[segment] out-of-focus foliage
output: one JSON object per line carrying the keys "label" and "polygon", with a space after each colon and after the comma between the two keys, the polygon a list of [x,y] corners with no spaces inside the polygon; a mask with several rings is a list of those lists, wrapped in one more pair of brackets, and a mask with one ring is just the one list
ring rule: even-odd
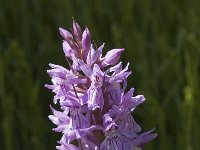
{"label": "out-of-focus foliage", "polygon": [[64,0],[0,0],[0,150],[51,150],[55,149],[56,142],[59,138],[59,134],[54,133],[50,130],[53,126],[46,116],[51,113],[49,107],[52,102],[52,94],[43,87],[44,84],[50,82],[46,72],[49,62],[67,66],[63,54],[61,44],[62,40],[58,33],[58,27],[62,27],[69,28],[72,23],[72,15],[84,28],[84,24],[88,26],[97,45],[105,41],[106,45],[105,51],[116,47],[125,47],[126,50],[123,56],[123,60],[131,63],[130,69],[133,70],[133,74],[129,80],[129,85],[138,88],[137,93],[145,94],[147,101],[138,109],[133,114],[143,127],[143,131],[155,126],[158,137],[152,142],[146,145],[143,149],[150,150],[200,150],[200,74],[200,1],[196,0],[148,0]]}

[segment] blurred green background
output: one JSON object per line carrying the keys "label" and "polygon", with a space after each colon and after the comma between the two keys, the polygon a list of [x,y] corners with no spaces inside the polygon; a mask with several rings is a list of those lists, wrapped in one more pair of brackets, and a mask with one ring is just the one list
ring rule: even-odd
{"label": "blurred green background", "polygon": [[134,113],[136,120],[142,126],[143,131],[148,130],[155,126],[158,137],[153,141],[145,146],[144,149],[149,150],[200,150],[200,144],[200,75],[200,0],[103,0],[0,0],[0,150],[55,150],[56,141],[60,139],[61,135],[50,130],[55,126],[48,120],[48,115],[51,114],[49,106],[52,102],[53,94],[43,87],[45,83],[50,83],[50,79],[45,71],[49,68],[48,63],[55,63],[67,67],[62,48],[62,39],[59,34],[58,27],[70,28],[72,24],[72,16],[78,21],[83,29],[87,24],[92,34],[92,39],[94,39],[98,46],[104,42],[106,43],[105,52],[112,48],[121,47],[126,48],[122,58],[123,62],[131,62],[130,70],[133,70],[133,74],[129,79],[129,87],[134,86],[139,94],[144,94],[146,98],[146,102],[136,109]]}

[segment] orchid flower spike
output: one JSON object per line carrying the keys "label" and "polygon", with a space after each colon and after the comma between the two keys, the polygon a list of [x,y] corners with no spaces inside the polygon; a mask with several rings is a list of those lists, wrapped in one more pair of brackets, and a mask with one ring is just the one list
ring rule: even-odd
{"label": "orchid flower spike", "polygon": [[56,132],[62,132],[62,137],[57,147],[56,145],[57,150],[141,150],[144,144],[154,139],[158,135],[154,132],[153,134],[154,128],[152,130],[142,133],[140,125],[136,122],[132,113],[136,108],[138,106],[145,101],[145,97],[142,95],[134,95],[135,88],[132,88],[126,92],[127,80],[132,71],[128,71],[129,62],[123,70],[122,62],[119,62],[121,55],[124,50],[123,48],[118,48],[108,51],[106,55],[102,57],[103,44],[98,48],[95,49],[91,41],[91,35],[88,28],[82,31],[78,23],[73,19],[72,33],[62,28],[59,28],[60,33],[63,38],[63,48],[64,54],[69,65],[68,69],[59,65],[49,64],[51,69],[46,71],[51,78],[52,84],[46,84],[45,86],[55,94],[53,100],[54,104],[58,103],[60,107],[59,111],[50,106],[52,112],[53,114],[48,117],[56,126],[53,130]]}

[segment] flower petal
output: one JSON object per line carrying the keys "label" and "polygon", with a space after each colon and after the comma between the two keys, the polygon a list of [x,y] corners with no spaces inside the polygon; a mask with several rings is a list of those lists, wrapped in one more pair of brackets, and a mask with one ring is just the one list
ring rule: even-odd
{"label": "flower petal", "polygon": [[71,144],[63,143],[61,144],[63,145],[57,146],[56,145],[56,149],[59,150],[80,150],[75,146]]}
{"label": "flower petal", "polygon": [[94,57],[93,58],[93,59],[95,63],[99,58],[100,60],[100,58],[102,54],[102,49],[103,49],[105,44],[103,43],[97,50],[95,53]]}
{"label": "flower petal", "polygon": [[79,63],[80,67],[84,74],[90,78],[92,76],[92,72],[93,73],[91,68],[86,64],[82,61],[80,60],[78,60],[78,65]]}
{"label": "flower petal", "polygon": [[63,41],[63,49],[66,57],[70,57],[68,58],[73,59],[73,57],[77,57],[78,55],[76,51],[74,51],[68,43],[67,41]]}
{"label": "flower petal", "polygon": [[141,134],[134,139],[133,140],[134,146],[139,146],[140,147],[144,144],[152,140],[157,137],[157,134],[156,133],[152,134],[152,133],[154,130],[154,128],[151,130]]}

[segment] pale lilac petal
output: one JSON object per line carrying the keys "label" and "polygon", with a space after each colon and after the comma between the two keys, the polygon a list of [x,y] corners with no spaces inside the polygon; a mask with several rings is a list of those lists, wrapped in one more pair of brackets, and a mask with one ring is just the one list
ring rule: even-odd
{"label": "pale lilac petal", "polygon": [[111,83],[120,82],[124,81],[132,72],[130,71],[126,71],[128,70],[129,62],[126,67],[118,73],[113,76],[112,76],[106,80],[109,80],[107,81]]}
{"label": "pale lilac petal", "polygon": [[97,50],[94,55],[93,60],[95,62],[99,59],[101,58],[103,47],[104,49],[104,42]]}
{"label": "pale lilac petal", "polygon": [[56,145],[56,149],[59,150],[80,150],[75,146],[71,144],[63,143],[61,144],[63,145],[57,146]]}
{"label": "pale lilac petal", "polygon": [[45,87],[52,90],[55,89],[56,85],[53,85],[45,84]]}
{"label": "pale lilac petal", "polygon": [[69,117],[67,116],[67,112],[63,113],[65,112],[61,112],[56,110],[50,105],[50,107],[54,115],[49,115],[49,118],[54,124],[59,125],[63,123],[69,123]]}
{"label": "pale lilac petal", "polygon": [[52,64],[50,62],[49,66],[53,69],[47,70],[47,73],[52,77],[58,77],[63,79],[66,78],[67,75],[72,75],[72,73],[70,71],[63,67],[58,65]]}
{"label": "pale lilac petal", "polygon": [[127,118],[123,120],[125,125],[124,124],[123,133],[124,135],[129,138],[133,138],[137,136],[136,132],[137,133],[141,131],[141,127],[136,123],[131,114],[130,114],[126,117],[124,118]]}
{"label": "pale lilac petal", "polygon": [[74,70],[82,70],[80,68],[80,64],[78,63],[76,58],[74,57],[72,57],[72,62],[73,60],[72,67]]}
{"label": "pale lilac petal", "polygon": [[87,128],[77,130],[79,131],[77,132],[76,133],[78,139],[87,135],[88,133],[89,135],[92,131],[97,130],[102,130],[103,129],[102,126],[98,125],[93,125]]}
{"label": "pale lilac petal", "polygon": [[134,139],[133,140],[134,145],[137,146],[141,147],[142,146],[146,143],[152,140],[157,137],[157,134],[155,133],[152,134],[153,130],[154,132],[154,127],[153,129],[147,132],[141,134]]}
{"label": "pale lilac petal", "polygon": [[65,99],[64,101],[60,101],[60,104],[63,108],[64,106],[67,107],[80,107],[80,103],[77,101],[70,99]]}
{"label": "pale lilac petal", "polygon": [[86,61],[87,63],[87,65],[91,66],[94,62],[94,58],[93,58],[95,54],[95,51],[92,45],[88,53]]}
{"label": "pale lilac petal", "polygon": [[121,62],[116,65],[112,67],[111,67],[105,71],[107,73],[114,72],[113,75],[118,74],[122,69],[122,62]]}
{"label": "pale lilac petal", "polygon": [[78,62],[82,71],[83,71],[86,76],[91,77],[92,73],[93,73],[91,68],[86,64],[82,61],[80,60],[78,60]]}
{"label": "pale lilac petal", "polygon": [[129,98],[131,99],[127,99],[127,100],[122,102],[122,106],[124,110],[128,110],[131,111],[131,110],[136,108],[137,106],[145,101],[145,97],[142,95],[138,95],[134,97]]}
{"label": "pale lilac petal", "polygon": [[65,56],[71,58],[72,59],[74,57],[78,57],[78,55],[76,51],[71,48],[67,41],[63,41],[63,48]]}
{"label": "pale lilac petal", "polygon": [[53,131],[58,132],[62,132],[68,128],[69,128],[69,124],[62,124],[58,126],[57,127],[52,129]]}
{"label": "pale lilac petal", "polygon": [[[87,136],[87,135],[92,133],[92,131],[97,130],[102,130],[102,127],[98,125],[93,125],[87,128],[81,129],[76,129],[72,130],[68,133],[65,134],[66,137],[69,142],[70,142],[74,139],[77,138],[75,139],[80,139],[86,136]],[[63,138],[62,141],[64,140]]]}
{"label": "pale lilac petal", "polygon": [[65,79],[67,74],[65,74],[67,73],[62,70],[56,69],[50,69],[52,70],[47,70],[47,73],[52,77],[58,77],[62,79]]}
{"label": "pale lilac petal", "polygon": [[88,91],[88,106],[89,110],[94,110],[98,108],[103,108],[102,92],[102,89],[100,88],[90,87],[90,89]]}
{"label": "pale lilac petal", "polygon": [[125,94],[124,93],[123,100],[124,101],[131,98],[132,97],[135,90],[136,89],[132,88]]}
{"label": "pale lilac petal", "polygon": [[67,69],[59,65],[54,64],[50,63],[49,62],[49,66],[52,68],[57,68],[63,70],[61,69],[66,70],[67,70]]}
{"label": "pale lilac petal", "polygon": [[122,93],[121,92],[121,88],[119,83],[113,83],[115,84],[111,84],[108,88],[109,95],[108,93],[109,103],[111,105],[119,105],[121,101],[121,97]]}

